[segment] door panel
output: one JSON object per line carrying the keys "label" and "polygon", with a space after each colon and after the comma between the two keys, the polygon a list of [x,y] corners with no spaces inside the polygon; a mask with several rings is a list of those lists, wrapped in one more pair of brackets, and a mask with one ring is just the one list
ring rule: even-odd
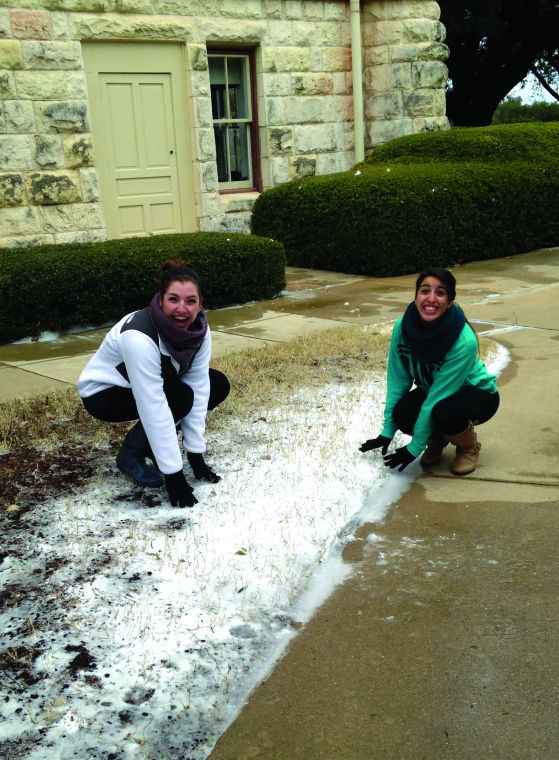
{"label": "door panel", "polygon": [[99,79],[102,110],[102,122],[107,125],[110,142],[111,156],[105,157],[111,169],[122,169],[136,167],[140,164],[137,150],[138,142],[134,109],[134,100],[133,89],[130,83],[121,83],[117,81],[107,81],[107,75],[100,75]]}
{"label": "door panel", "polygon": [[[172,129],[172,123],[169,117],[170,111],[170,92],[167,81],[164,89],[160,83],[146,83],[145,81],[140,84],[139,92],[142,116],[141,129],[145,142],[145,157],[147,166],[156,167],[174,164],[174,160],[170,162],[170,150],[174,151],[174,135],[171,139]],[[152,113],[160,113],[160,119],[151,118]]]}
{"label": "door panel", "polygon": [[145,235],[146,226],[145,217],[145,210],[143,205],[127,206],[122,205],[119,210],[119,217],[121,233],[120,237],[139,236]]}

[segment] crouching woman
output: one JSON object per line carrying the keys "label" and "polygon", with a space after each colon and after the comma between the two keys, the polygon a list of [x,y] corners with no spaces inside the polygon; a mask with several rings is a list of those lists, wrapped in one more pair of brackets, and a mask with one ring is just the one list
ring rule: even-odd
{"label": "crouching woman", "polygon": [[444,448],[449,442],[456,447],[456,455],[451,468],[455,475],[466,475],[475,469],[481,447],[474,427],[488,421],[498,410],[499,398],[495,375],[490,374],[478,354],[478,341],[461,308],[455,304],[456,282],[451,272],[437,267],[421,272],[416,282],[415,298],[394,325],[390,346],[383,430],[378,437],[365,442],[360,448],[362,452],[380,448],[384,456],[397,429],[413,437],[411,442],[383,458],[386,466],[402,470],[423,452],[420,462],[425,468],[440,463]]}
{"label": "crouching woman", "polygon": [[[200,278],[187,261],[170,259],[161,265],[160,289],[148,307],[124,316],[108,333],[98,350],[84,369],[78,381],[78,391],[86,409],[93,417],[106,422],[138,421],[127,433],[116,458],[117,467],[138,486],[150,488],[165,486],[172,506],[194,506],[197,500],[183,473],[183,461],[177,435],[177,426],[182,430],[182,444],[196,478],[216,483],[221,479],[206,463],[203,456],[206,449],[204,434],[207,412],[222,402],[229,395],[230,385],[224,374],[209,367],[211,352],[211,334],[203,307]],[[146,457],[152,460],[163,477],[146,463]]]}

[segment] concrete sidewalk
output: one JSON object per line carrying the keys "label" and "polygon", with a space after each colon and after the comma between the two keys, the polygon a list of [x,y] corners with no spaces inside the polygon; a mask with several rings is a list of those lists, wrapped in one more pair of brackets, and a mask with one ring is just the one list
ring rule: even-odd
{"label": "concrete sidewalk", "polygon": [[[432,473],[419,473],[405,497],[391,507],[383,522],[361,526],[343,554],[354,570],[296,637],[266,682],[257,688],[235,722],[216,744],[211,760],[493,760],[555,760],[559,755],[559,661],[556,655],[559,625],[557,547],[559,543],[559,402],[557,394],[559,362],[559,248],[457,267],[458,301],[480,333],[491,334],[510,351],[511,361],[500,378],[501,408],[495,418],[478,430],[483,445],[478,470],[463,479],[450,475],[451,451]],[[288,295],[272,301],[210,312],[215,354],[294,337],[305,331],[343,325],[394,320],[413,296],[414,275],[382,279],[289,269]],[[105,331],[99,331],[52,342],[0,347],[0,399],[72,385]]]}
{"label": "concrete sidewalk", "polygon": [[[462,480],[449,474],[451,451],[432,473],[418,475],[408,493],[391,508],[382,523],[362,525],[343,557],[354,566],[352,576],[331,595],[297,636],[266,682],[257,688],[233,725],[218,741],[210,760],[529,760],[555,760],[559,756],[558,565],[559,525],[559,402],[556,391],[559,374],[559,248],[500,260],[466,265],[455,270],[460,301],[480,332],[491,332],[510,351],[511,361],[500,379],[501,408],[495,418],[478,430],[483,446],[478,470]],[[364,320],[395,317],[410,299],[412,278],[397,278],[372,289],[363,282],[348,285],[346,302]],[[309,312],[330,319],[332,304],[317,294]]]}

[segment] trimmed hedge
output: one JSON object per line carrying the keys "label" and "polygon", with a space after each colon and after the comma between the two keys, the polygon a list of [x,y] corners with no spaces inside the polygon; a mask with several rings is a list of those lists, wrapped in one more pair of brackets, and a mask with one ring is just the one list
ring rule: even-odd
{"label": "trimmed hedge", "polygon": [[559,159],[559,121],[543,124],[517,124],[472,128],[454,128],[450,130],[406,136],[395,139],[375,148],[363,163],[367,165],[374,165],[390,163],[455,162],[466,162],[473,161],[485,163],[494,162],[526,161],[531,163],[553,159]]}
{"label": "trimmed hedge", "polygon": [[[254,206],[251,224],[253,233],[282,241],[290,265],[333,270],[373,276],[385,276],[416,272],[429,265],[451,266],[461,262],[498,257],[558,244],[559,237],[559,150],[558,146],[559,124],[544,124],[462,129],[399,138],[382,146],[357,167],[348,172],[293,181],[262,193]],[[476,157],[480,153],[486,161],[456,161],[459,156]],[[525,144],[534,145],[534,155],[527,161]]]}
{"label": "trimmed hedge", "polygon": [[61,331],[76,326],[96,326],[116,321],[129,312],[148,305],[158,287],[159,264],[167,259],[181,258],[191,261],[202,279],[204,307],[215,308],[255,300],[262,300],[277,296],[285,286],[285,254],[281,244],[264,238],[241,234],[199,232],[105,241],[97,243],[40,246],[25,248],[0,249],[0,343],[36,335],[45,330]]}

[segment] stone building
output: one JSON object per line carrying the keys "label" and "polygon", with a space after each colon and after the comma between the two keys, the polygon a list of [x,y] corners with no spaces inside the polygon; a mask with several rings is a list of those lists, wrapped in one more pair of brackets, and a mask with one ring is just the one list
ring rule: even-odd
{"label": "stone building", "polygon": [[437,3],[432,0],[48,0],[22,0],[14,7],[0,0],[0,247],[11,247],[198,230],[247,231],[251,207],[259,192],[293,178],[347,170],[376,145],[399,135],[448,128],[445,112],[446,48]]}

